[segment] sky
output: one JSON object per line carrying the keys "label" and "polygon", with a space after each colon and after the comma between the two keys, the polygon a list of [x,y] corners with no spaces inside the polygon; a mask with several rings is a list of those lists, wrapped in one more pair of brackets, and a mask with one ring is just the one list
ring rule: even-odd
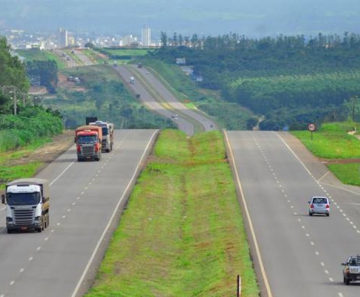
{"label": "sky", "polygon": [[346,32],[358,34],[360,29],[360,0],[211,0],[108,0],[104,1],[96,0],[0,0],[0,29],[26,29],[36,31],[54,31],[61,27],[73,32],[90,32],[116,34],[123,35],[140,33],[143,26],[147,25],[151,28],[153,36],[160,36],[160,32],[166,32],[169,37],[174,33],[190,37],[194,34],[212,36],[235,33],[251,37],[262,37],[282,35],[290,35],[342,34]]}

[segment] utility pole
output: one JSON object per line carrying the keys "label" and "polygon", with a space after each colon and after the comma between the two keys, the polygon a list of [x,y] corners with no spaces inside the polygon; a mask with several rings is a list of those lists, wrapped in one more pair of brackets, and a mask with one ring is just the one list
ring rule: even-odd
{"label": "utility pole", "polygon": [[13,111],[15,116],[17,113],[17,99],[16,92],[16,88],[17,87],[13,86]]}
{"label": "utility pole", "polygon": [[14,115],[17,115],[17,94],[19,91],[22,96],[22,101],[24,108],[26,104],[26,93],[24,93],[15,86],[13,85],[9,85],[11,86],[1,86],[2,92],[3,94],[5,91],[5,90],[10,94],[14,95],[13,96],[12,98],[13,100],[13,111]]}

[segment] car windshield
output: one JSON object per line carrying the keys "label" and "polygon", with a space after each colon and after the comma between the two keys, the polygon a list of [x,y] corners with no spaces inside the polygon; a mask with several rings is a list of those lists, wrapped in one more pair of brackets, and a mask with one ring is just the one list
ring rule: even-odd
{"label": "car windshield", "polygon": [[352,266],[358,266],[360,265],[359,261],[360,259],[356,258],[358,257],[352,257],[354,258],[350,258],[350,260],[348,262],[349,265]]}
{"label": "car windshield", "polygon": [[85,136],[78,136],[77,142],[80,144],[92,143],[96,142],[96,136],[94,135],[85,135],[87,136],[83,135]]}
{"label": "car windshield", "polygon": [[8,205],[35,205],[39,203],[40,201],[40,195],[37,191],[36,193],[8,193],[7,196],[7,201]]}
{"label": "car windshield", "polygon": [[318,204],[327,204],[327,199],[325,198],[314,198],[313,201],[313,203]]}

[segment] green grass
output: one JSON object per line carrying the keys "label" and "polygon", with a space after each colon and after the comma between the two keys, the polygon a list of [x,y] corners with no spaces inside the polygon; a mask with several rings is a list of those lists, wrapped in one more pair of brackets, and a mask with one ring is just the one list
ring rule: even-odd
{"label": "green grass", "polygon": [[33,177],[41,166],[44,164],[40,162],[31,162],[24,164],[20,164],[16,165],[17,161],[21,158],[25,157],[32,152],[52,140],[48,138],[39,138],[39,139],[28,145],[13,151],[9,151],[0,153],[0,189],[4,188],[6,183],[10,181],[15,179],[22,178]]}
{"label": "green grass", "polygon": [[151,49],[144,49],[118,48],[112,48],[114,49],[108,48],[103,48],[102,51],[106,52],[108,55],[125,56],[139,57],[147,55],[148,52],[150,51],[151,52],[155,50]]}
{"label": "green grass", "polygon": [[293,131],[292,133],[301,140],[304,145],[316,156],[323,158],[334,159],[349,159],[360,158],[360,141],[353,135],[346,134],[354,127],[354,124],[348,123],[349,124],[341,123],[330,123],[328,124],[323,124],[321,128],[313,133],[312,140],[311,137],[311,132],[307,131]]}
{"label": "green grass", "polygon": [[85,297],[117,296],[234,296],[236,292],[236,275],[241,274],[243,283],[242,296],[258,296],[259,292],[249,253],[248,245],[230,169],[226,161],[224,144],[220,132],[216,131],[198,134],[190,138],[180,131],[172,130],[163,130],[160,135],[150,162],[139,178],[131,196],[126,210],[122,216],[120,224],[114,235],[99,271],[94,285]]}
{"label": "green grass", "polygon": [[23,165],[5,166],[0,166],[0,189],[4,189],[6,183],[12,180],[20,178],[24,178],[33,177],[41,166],[42,166],[42,162],[31,162],[33,163],[21,164]]}
{"label": "green grass", "polygon": [[303,144],[307,147],[312,154],[320,158],[323,158],[331,160],[338,159],[343,160],[350,159],[350,163],[344,164],[340,162],[337,164],[329,164],[328,167],[342,183],[352,185],[360,185],[360,178],[359,163],[353,163],[351,160],[360,159],[360,140],[353,135],[348,134],[348,131],[352,131],[356,126],[356,130],[359,132],[360,124],[352,122],[343,122],[341,123],[327,123],[322,125],[320,129],[315,132],[314,131],[311,140],[311,132],[307,131],[296,131],[290,132],[300,139]]}
{"label": "green grass", "polygon": [[337,178],[343,182],[343,183],[356,186],[360,186],[360,164],[358,163],[350,163],[348,164],[329,164],[328,167],[334,174]]}

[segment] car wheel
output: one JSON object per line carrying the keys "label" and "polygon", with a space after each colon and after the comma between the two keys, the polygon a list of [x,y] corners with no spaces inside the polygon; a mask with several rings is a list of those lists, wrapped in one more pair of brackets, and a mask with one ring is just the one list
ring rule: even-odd
{"label": "car wheel", "polygon": [[328,213],[325,215],[328,217],[331,215]]}
{"label": "car wheel", "polygon": [[312,216],[314,214],[311,212],[309,212],[309,216]]}

